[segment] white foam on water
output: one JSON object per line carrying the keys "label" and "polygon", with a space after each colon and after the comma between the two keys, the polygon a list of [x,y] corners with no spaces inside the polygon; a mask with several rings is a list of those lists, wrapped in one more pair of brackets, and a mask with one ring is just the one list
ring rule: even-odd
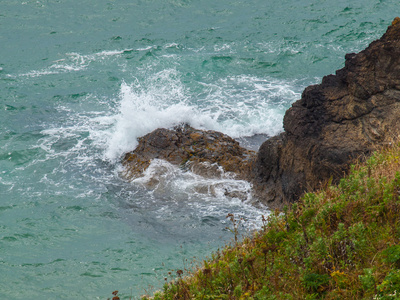
{"label": "white foam on water", "polygon": [[249,137],[259,134],[265,134],[269,136],[275,135],[283,130],[282,124],[283,116],[287,107],[294,101],[300,97],[300,93],[295,86],[295,82],[292,82],[270,78],[261,78],[245,75],[229,76],[214,83],[210,84],[204,84],[207,90],[207,94],[204,100],[204,110],[216,110],[219,115],[217,116],[218,125],[215,129],[223,132],[234,138]]}
{"label": "white foam on water", "polygon": [[184,170],[165,161],[158,159],[153,159],[149,167],[144,172],[143,176],[133,180],[133,184],[144,186],[155,199],[163,199],[161,203],[153,203],[156,213],[159,218],[173,218],[174,212],[173,207],[179,207],[185,211],[189,212],[194,210],[198,218],[214,217],[224,222],[227,214],[233,211],[238,215],[248,216],[250,220],[246,225],[247,228],[259,228],[261,225],[261,220],[262,212],[266,212],[266,207],[260,205],[254,208],[251,191],[252,187],[249,182],[242,180],[236,180],[229,174],[222,173],[220,177],[214,178],[206,178]]}
{"label": "white foam on water", "polygon": [[224,52],[229,51],[229,53],[233,53],[235,51],[232,51],[232,46],[234,46],[234,44],[229,44],[225,43],[221,45],[214,45],[214,51],[217,52]]}
{"label": "white foam on water", "polygon": [[[15,182],[4,180],[0,175],[0,185],[7,186],[7,190],[10,191],[14,188],[15,184]],[[3,172],[5,172],[4,170]]]}
{"label": "white foam on water", "polygon": [[84,55],[74,52],[66,53],[64,58],[53,61],[51,65],[41,70],[33,70],[26,73],[19,74],[18,76],[23,77],[36,77],[64,73],[74,72],[78,72],[86,69],[94,62],[101,62],[111,58],[117,58],[121,56],[124,52],[128,51],[132,51],[132,49],[126,49],[122,50],[107,50],[92,54],[88,54]]}
{"label": "white foam on water", "polygon": [[149,46],[144,48],[138,48],[137,51],[147,51],[152,49],[156,49],[158,47],[155,45],[151,45],[153,46]]}
{"label": "white foam on water", "polygon": [[134,179],[133,182],[141,184],[158,193],[165,193],[167,189],[169,194],[183,192],[188,195],[196,195],[202,198],[238,198],[247,203],[252,201],[251,190],[251,186],[247,181],[241,180],[236,180],[230,173],[224,173],[221,169],[221,175],[214,178],[206,178],[175,166],[163,160],[157,159],[152,160],[150,165],[144,172],[144,176]]}
{"label": "white foam on water", "polygon": [[[134,150],[138,143],[136,139],[158,128],[170,128],[181,123],[187,123],[196,128],[220,131],[234,138],[249,137],[260,134],[271,136],[275,135],[282,131],[282,122],[284,113],[289,104],[300,97],[300,92],[295,87],[295,83],[269,78],[259,78],[245,75],[237,76],[230,76],[212,83],[198,82],[197,84],[202,92],[195,94],[182,82],[180,74],[176,69],[166,69],[149,75],[142,80],[136,79],[133,83],[122,82],[119,97],[119,109],[115,117],[115,124],[109,133],[105,158],[112,161],[119,159],[124,153]],[[149,72],[144,68],[142,72]]]}
{"label": "white foam on water", "polygon": [[[59,73],[58,71],[54,71],[45,69],[45,70],[34,71],[30,71],[30,72],[19,75],[22,77],[30,77],[35,78],[33,77],[38,77],[46,75],[58,74]],[[11,75],[11,77],[15,77],[13,76]]]}
{"label": "white foam on water", "polygon": [[187,93],[184,86],[180,81],[179,75],[175,69],[168,69],[157,73],[150,78],[143,84],[138,81],[131,84],[122,83],[119,97],[120,101],[119,113],[116,117],[116,123],[110,135],[108,143],[108,149],[105,154],[106,158],[113,161],[125,153],[134,150],[138,143],[136,139],[158,128],[169,128],[181,123],[188,123],[197,128],[205,128],[215,126],[215,121],[212,116],[200,114],[197,108],[189,103]]}
{"label": "white foam on water", "polygon": [[46,152],[45,160],[60,160],[60,165],[52,172],[67,173],[67,169],[73,168],[78,169],[82,172],[89,168],[96,167],[103,154],[108,136],[108,130],[112,125],[114,121],[114,116],[108,111],[104,111],[104,106],[98,104],[101,102],[95,95],[87,94],[84,101],[91,102],[94,110],[92,111],[82,111],[78,112],[65,105],[58,106],[57,109],[64,118],[58,122],[53,124],[49,124],[48,128],[41,131],[42,137],[37,146]]}
{"label": "white foam on water", "polygon": [[177,49],[183,46],[179,45],[181,44],[175,43],[169,43],[163,46],[165,47],[162,47],[166,49],[171,48],[177,48]]}

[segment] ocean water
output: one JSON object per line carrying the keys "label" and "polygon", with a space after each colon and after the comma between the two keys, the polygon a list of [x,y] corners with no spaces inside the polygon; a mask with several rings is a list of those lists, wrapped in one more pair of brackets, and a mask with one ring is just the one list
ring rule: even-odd
{"label": "ocean water", "polygon": [[[256,149],[262,141],[282,131],[282,121],[285,110],[300,97],[303,89],[343,66],[345,53],[360,51],[381,36],[395,16],[399,2],[388,0],[322,1],[266,1],[116,0],[76,1],[46,0],[2,0],[0,4],[0,299],[107,299],[115,289],[124,300],[161,288],[165,277],[196,264],[233,238],[226,215],[232,213],[243,220],[240,230],[244,233],[259,227],[262,215],[268,214],[268,208],[251,206],[250,184],[230,179],[210,180],[185,172],[163,161],[154,161],[144,177],[130,182],[121,177],[120,157],[137,146],[137,138],[159,127],[170,127],[185,121],[196,128],[218,130],[236,138],[247,147]],[[246,201],[225,196],[225,190],[238,190],[248,196]]]}

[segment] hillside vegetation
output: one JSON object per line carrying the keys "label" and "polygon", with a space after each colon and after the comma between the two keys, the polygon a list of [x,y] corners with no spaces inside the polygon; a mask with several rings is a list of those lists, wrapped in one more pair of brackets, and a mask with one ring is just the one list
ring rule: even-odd
{"label": "hillside vegetation", "polygon": [[262,229],[239,242],[235,241],[217,253],[189,276],[183,277],[182,271],[177,271],[177,279],[170,283],[165,284],[163,291],[156,293],[152,299],[322,299],[400,299],[400,143],[395,143],[376,152],[364,162],[352,166],[349,175],[342,179],[338,185],[327,184],[325,188],[317,192],[304,195],[301,200],[282,212],[275,211],[266,219]]}

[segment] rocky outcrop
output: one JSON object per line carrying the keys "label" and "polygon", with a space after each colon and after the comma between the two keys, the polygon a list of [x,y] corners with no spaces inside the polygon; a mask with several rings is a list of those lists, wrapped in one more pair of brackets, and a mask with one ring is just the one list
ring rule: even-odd
{"label": "rocky outcrop", "polygon": [[152,159],[162,159],[174,164],[188,169],[197,174],[210,178],[219,177],[227,173],[238,179],[246,179],[250,178],[251,168],[254,162],[256,153],[240,146],[238,142],[228,136],[216,131],[210,131],[198,130],[186,125],[182,125],[171,129],[160,128],[142,137],[138,140],[139,144],[135,150],[125,155],[123,162],[128,177],[133,178],[142,176],[144,170],[149,166]]}
{"label": "rocky outcrop", "polygon": [[238,142],[219,132],[197,130],[185,125],[173,129],[158,129],[139,139],[139,145],[133,152],[126,154],[123,161],[129,177],[139,177],[149,165],[152,159],[159,158],[192,170],[198,174],[209,177],[221,176],[221,166],[224,171],[234,175],[239,179],[245,179],[252,182],[255,195],[258,199],[272,207],[280,207],[285,203],[293,202],[306,191],[315,189],[330,179],[334,182],[341,178],[355,159],[365,157],[379,145],[389,143],[400,134],[400,19],[396,18],[381,39],[373,42],[364,50],[357,54],[347,54],[345,58],[345,66],[334,74],[324,77],[321,84],[310,86],[305,89],[300,100],[296,101],[284,116],[284,132],[264,142],[257,153],[240,147]]}
{"label": "rocky outcrop", "polygon": [[339,70],[335,74],[324,77],[321,84],[307,87],[304,91],[300,100],[296,101],[284,116],[284,133],[265,142],[260,148],[253,170],[253,184],[262,201],[279,208],[283,203],[295,201],[305,191],[318,188],[320,184],[331,178],[335,183],[348,169],[353,159],[365,157],[380,144],[389,143],[400,131],[400,19],[396,18],[381,39],[373,42],[364,50],[357,54],[347,54],[345,58],[345,67]]}

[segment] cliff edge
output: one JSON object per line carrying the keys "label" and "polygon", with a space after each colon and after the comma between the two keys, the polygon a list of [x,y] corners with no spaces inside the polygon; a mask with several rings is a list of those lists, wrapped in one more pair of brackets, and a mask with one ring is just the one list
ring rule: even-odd
{"label": "cliff edge", "polygon": [[373,42],[364,50],[357,54],[353,53],[345,55],[345,66],[333,75],[324,76],[321,84],[306,87],[300,100],[296,101],[284,116],[284,132],[264,142],[260,148],[252,172],[253,182],[255,190],[261,201],[273,207],[279,207],[288,202],[293,202],[306,191],[313,190],[331,178],[334,182],[339,180],[349,168],[349,166],[354,159],[364,157],[372,152],[377,145],[388,143],[400,133],[400,19],[396,18],[381,38]]}

